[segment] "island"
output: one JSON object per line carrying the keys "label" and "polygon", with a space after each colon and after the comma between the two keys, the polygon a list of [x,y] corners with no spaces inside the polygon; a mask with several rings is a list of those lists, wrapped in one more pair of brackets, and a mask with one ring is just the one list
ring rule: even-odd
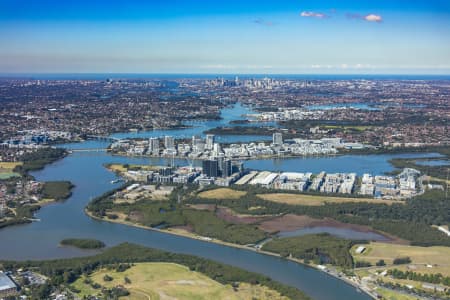
{"label": "island", "polygon": [[65,246],[71,246],[76,247],[82,249],[100,249],[105,247],[106,245],[101,241],[94,239],[89,239],[83,238],[85,239],[79,238],[69,238],[67,239],[63,239],[60,243],[60,245]]}

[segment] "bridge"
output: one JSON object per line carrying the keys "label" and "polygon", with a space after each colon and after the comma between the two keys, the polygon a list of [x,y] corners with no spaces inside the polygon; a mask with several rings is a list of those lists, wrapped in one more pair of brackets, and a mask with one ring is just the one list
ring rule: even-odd
{"label": "bridge", "polygon": [[105,152],[108,150],[105,148],[87,148],[83,149],[71,149],[70,152]]}

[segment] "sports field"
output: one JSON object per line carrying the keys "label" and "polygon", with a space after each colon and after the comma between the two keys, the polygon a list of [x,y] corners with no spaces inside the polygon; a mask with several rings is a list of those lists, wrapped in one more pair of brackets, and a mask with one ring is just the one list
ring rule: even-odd
{"label": "sports field", "polygon": [[14,168],[19,165],[22,165],[22,162],[0,162],[0,179],[7,179],[13,177],[17,177],[21,175],[18,173],[13,172]]}

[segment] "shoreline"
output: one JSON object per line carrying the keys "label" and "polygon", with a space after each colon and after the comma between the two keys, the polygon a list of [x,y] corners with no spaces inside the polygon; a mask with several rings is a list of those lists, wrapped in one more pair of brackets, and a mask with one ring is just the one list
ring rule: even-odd
{"label": "shoreline", "polygon": [[95,220],[109,222],[138,228],[173,235],[216,244],[244,250],[247,250],[266,255],[283,259],[294,262],[303,266],[315,269],[344,282],[350,285],[363,292],[369,296],[373,299],[377,299],[377,296],[363,286],[355,282],[350,279],[320,268],[314,264],[305,264],[302,260],[291,257],[283,257],[279,254],[267,251],[262,250],[252,247],[244,245],[235,244],[227,242],[212,238],[204,237],[195,234],[183,233],[179,231],[172,231],[168,229],[161,229],[155,228],[133,223],[128,221],[120,220],[114,220],[110,219],[102,218],[95,216],[85,208],[84,211],[87,216]]}

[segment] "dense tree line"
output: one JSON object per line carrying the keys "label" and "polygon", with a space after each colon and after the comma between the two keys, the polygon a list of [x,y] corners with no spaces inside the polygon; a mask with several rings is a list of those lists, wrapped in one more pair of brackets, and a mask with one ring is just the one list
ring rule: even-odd
{"label": "dense tree line", "polygon": [[276,282],[265,276],[235,267],[219,263],[209,260],[189,255],[172,253],[136,245],[125,243],[106,250],[102,253],[94,256],[68,259],[64,259],[41,261],[27,261],[23,262],[9,261],[0,262],[4,269],[9,270],[21,268],[32,268],[42,273],[50,278],[50,286],[55,287],[61,284],[67,284],[73,282],[83,274],[88,275],[103,266],[117,265],[123,263],[152,262],[171,262],[187,266],[192,270],[202,273],[211,278],[223,284],[233,284],[241,282],[253,284],[261,284],[277,291],[283,295],[291,299],[309,299],[302,292],[292,287]]}
{"label": "dense tree line", "polygon": [[444,276],[440,273],[432,274],[423,274],[411,271],[403,271],[396,269],[392,269],[388,270],[388,275],[390,275],[394,278],[399,279],[408,279],[408,280],[424,282],[436,284],[442,284],[448,286],[450,286],[450,277],[446,276]]}
{"label": "dense tree line", "polygon": [[34,152],[24,154],[18,159],[23,162],[23,165],[20,165],[15,168],[14,171],[19,173],[24,174],[30,171],[38,170],[44,168],[45,165],[51,163],[64,157],[67,153],[65,149],[59,148],[52,148],[49,147],[45,148],[41,148]]}
{"label": "dense tree line", "polygon": [[[247,224],[233,224],[225,221],[216,216],[215,211],[207,211],[190,209],[178,204],[174,200],[170,201],[149,201],[143,200],[130,204],[126,203],[122,204],[112,204],[112,200],[109,196],[89,205],[88,209],[96,213],[97,217],[106,215],[106,209],[111,209],[114,211],[121,212],[127,215],[129,220],[142,225],[150,227],[168,227],[189,225],[196,234],[228,242],[240,244],[252,244],[266,238],[266,234],[255,225]],[[99,211],[103,212],[103,215],[99,215]]]}

